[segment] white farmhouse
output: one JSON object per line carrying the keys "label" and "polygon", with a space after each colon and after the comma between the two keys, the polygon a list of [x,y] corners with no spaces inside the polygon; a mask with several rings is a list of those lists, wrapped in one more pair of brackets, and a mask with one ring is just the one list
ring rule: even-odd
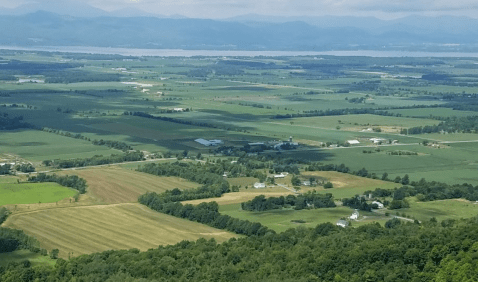
{"label": "white farmhouse", "polygon": [[336,225],[344,228],[348,226],[349,224],[347,221],[343,220],[339,220],[336,224]]}
{"label": "white farmhouse", "polygon": [[259,189],[264,188],[266,187],[265,183],[261,183],[258,182],[254,183],[254,188]]}
{"label": "white farmhouse", "polygon": [[354,220],[358,219],[359,215],[359,214],[358,210],[355,210],[349,218],[349,219]]}
{"label": "white farmhouse", "polygon": [[384,206],[381,202],[375,201],[373,201],[372,204],[376,204],[380,210],[381,209],[385,207]]}

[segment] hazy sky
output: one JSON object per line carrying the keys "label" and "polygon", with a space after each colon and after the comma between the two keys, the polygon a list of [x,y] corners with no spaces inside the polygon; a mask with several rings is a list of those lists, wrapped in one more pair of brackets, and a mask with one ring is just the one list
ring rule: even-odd
{"label": "hazy sky", "polygon": [[[468,17],[478,18],[478,0],[182,0],[174,1],[152,0],[61,0],[62,4],[73,1],[80,1],[101,9],[109,11],[126,8],[135,8],[156,14],[169,15],[177,14],[195,18],[223,18],[252,13],[267,15],[290,16],[350,15],[361,16],[374,16],[384,19],[401,17],[415,14],[431,16],[442,15],[469,16]],[[38,2],[46,5],[54,3],[59,0],[39,0],[35,1],[21,0],[0,0],[0,6],[11,8],[30,2]]]}

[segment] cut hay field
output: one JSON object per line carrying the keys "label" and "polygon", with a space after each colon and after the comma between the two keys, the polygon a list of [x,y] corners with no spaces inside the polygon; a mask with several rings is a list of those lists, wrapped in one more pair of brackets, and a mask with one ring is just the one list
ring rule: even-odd
{"label": "cut hay field", "polygon": [[109,167],[63,171],[57,174],[64,175],[77,175],[85,179],[88,185],[87,194],[101,203],[119,203],[136,202],[139,196],[147,192],[155,192],[160,193],[174,188],[187,189],[199,187],[198,184],[176,177],[160,177],[144,173],[126,169],[116,166]]}
{"label": "cut hay field", "polygon": [[55,183],[2,183],[0,186],[0,206],[7,205],[27,204],[44,203],[53,203],[69,197],[73,197],[77,193],[75,190],[61,186]]}
{"label": "cut hay field", "polygon": [[303,189],[304,191],[312,189],[316,189],[319,193],[332,193],[335,199],[340,199],[346,197],[352,197],[358,194],[363,194],[363,192],[369,190],[373,190],[377,188],[390,189],[401,186],[402,185],[396,183],[373,179],[361,177],[349,174],[332,171],[319,171],[315,172],[307,171],[300,175],[307,178],[312,177],[321,177],[325,178],[332,183],[334,188],[326,189],[319,187],[309,188]]}
{"label": "cut hay field", "polygon": [[220,243],[238,235],[197,223],[156,212],[138,204],[118,204],[116,205],[101,205],[70,208],[61,208],[12,214],[2,226],[6,227],[20,229],[39,240],[41,247],[50,251],[56,248],[60,250],[60,257],[67,258],[69,254],[75,256],[113,249],[126,249],[137,248],[143,251],[161,245],[174,244],[184,240],[196,240],[200,238],[214,238]]}

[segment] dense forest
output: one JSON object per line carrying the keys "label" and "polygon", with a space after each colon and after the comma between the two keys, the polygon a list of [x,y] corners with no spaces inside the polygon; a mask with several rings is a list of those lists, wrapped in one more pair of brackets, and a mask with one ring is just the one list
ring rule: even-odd
{"label": "dense forest", "polygon": [[141,253],[137,249],[117,251],[107,251],[99,254],[85,255],[67,261],[59,259],[55,267],[33,267],[22,264],[11,264],[5,267],[0,267],[0,281],[7,281],[199,281],[392,281],[397,282],[414,281],[475,281],[478,276],[478,218],[473,218],[468,220],[435,222],[426,222],[421,225],[410,223],[402,223],[396,220],[385,229],[378,224],[372,224],[354,228],[339,228],[330,223],[321,224],[313,228],[295,228],[279,234],[270,232],[262,236],[250,236],[246,238],[232,239],[219,245],[213,240],[200,239],[195,242],[184,241],[174,245],[164,246]]}
{"label": "dense forest", "polygon": [[24,122],[23,120],[23,116],[11,117],[6,113],[0,113],[0,130],[11,130],[23,128],[29,128],[33,127],[29,124]]}

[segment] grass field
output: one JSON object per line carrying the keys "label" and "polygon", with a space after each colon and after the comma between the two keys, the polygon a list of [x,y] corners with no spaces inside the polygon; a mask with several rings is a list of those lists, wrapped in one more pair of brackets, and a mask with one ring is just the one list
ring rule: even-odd
{"label": "grass field", "polygon": [[77,193],[75,190],[64,187],[54,183],[32,183],[8,184],[4,183],[0,185],[0,206],[5,205],[27,204],[44,203],[53,203],[66,198],[72,197]]}
{"label": "grass field", "polygon": [[42,247],[50,251],[56,248],[60,249],[60,257],[67,258],[69,254],[75,256],[113,249],[124,249],[137,248],[143,251],[161,245],[174,244],[184,240],[195,240],[201,238],[215,238],[218,242],[222,242],[237,235],[200,224],[153,211],[139,204],[119,204],[115,205],[101,205],[72,208],[61,208],[22,213],[12,214],[2,226],[6,227],[20,229],[39,240]]}
{"label": "grass field", "polygon": [[[347,207],[343,207],[303,210],[275,210],[263,212],[252,212],[240,210],[240,205],[238,204],[220,205],[220,212],[227,215],[244,220],[248,220],[254,222],[258,222],[278,232],[282,232],[290,228],[295,228],[299,226],[314,227],[319,224],[329,222],[334,224],[341,218],[350,216],[352,214],[353,210]],[[378,222],[382,224],[390,218],[372,213],[361,212],[361,216],[366,215],[368,218],[353,222],[351,226],[358,226],[374,222]],[[306,223],[295,223],[290,221],[293,220],[302,220]]]}
{"label": "grass field", "polygon": [[29,260],[33,266],[46,265],[53,266],[57,261],[52,259],[48,256],[43,256],[37,253],[34,253],[28,250],[17,250],[17,251],[6,253],[0,253],[0,266],[4,266],[9,263],[13,262],[20,263],[26,260]]}
{"label": "grass field", "polygon": [[110,167],[63,171],[57,174],[66,175],[77,175],[85,179],[88,185],[87,194],[102,203],[116,203],[137,202],[138,196],[148,192],[155,192],[160,193],[174,188],[185,189],[199,187],[198,184],[176,177],[160,177],[115,166]]}
{"label": "grass field", "polygon": [[315,189],[321,193],[329,193],[333,194],[335,199],[340,199],[346,197],[352,197],[358,194],[359,195],[363,194],[363,192],[369,190],[373,190],[377,188],[390,189],[400,186],[400,185],[395,183],[384,181],[361,177],[356,176],[349,174],[331,171],[322,171],[312,172],[308,171],[302,173],[301,176],[306,178],[313,177],[324,177],[333,184],[333,188],[325,189],[320,187],[312,188],[314,187],[303,189],[306,190]]}
{"label": "grass field", "polygon": [[444,200],[428,202],[418,202],[413,198],[409,198],[410,208],[404,209],[399,210],[400,213],[404,213],[412,216],[417,219],[421,221],[427,221],[434,217],[439,221],[447,219],[453,219],[468,218],[473,217],[478,215],[478,204],[474,202],[469,201],[462,199],[456,199]]}
{"label": "grass field", "polygon": [[120,152],[104,146],[96,146],[87,141],[65,137],[58,135],[35,130],[20,130],[18,131],[2,132],[0,135],[0,152],[7,152],[38,163],[46,159],[63,159],[89,157],[96,155],[108,155]]}

